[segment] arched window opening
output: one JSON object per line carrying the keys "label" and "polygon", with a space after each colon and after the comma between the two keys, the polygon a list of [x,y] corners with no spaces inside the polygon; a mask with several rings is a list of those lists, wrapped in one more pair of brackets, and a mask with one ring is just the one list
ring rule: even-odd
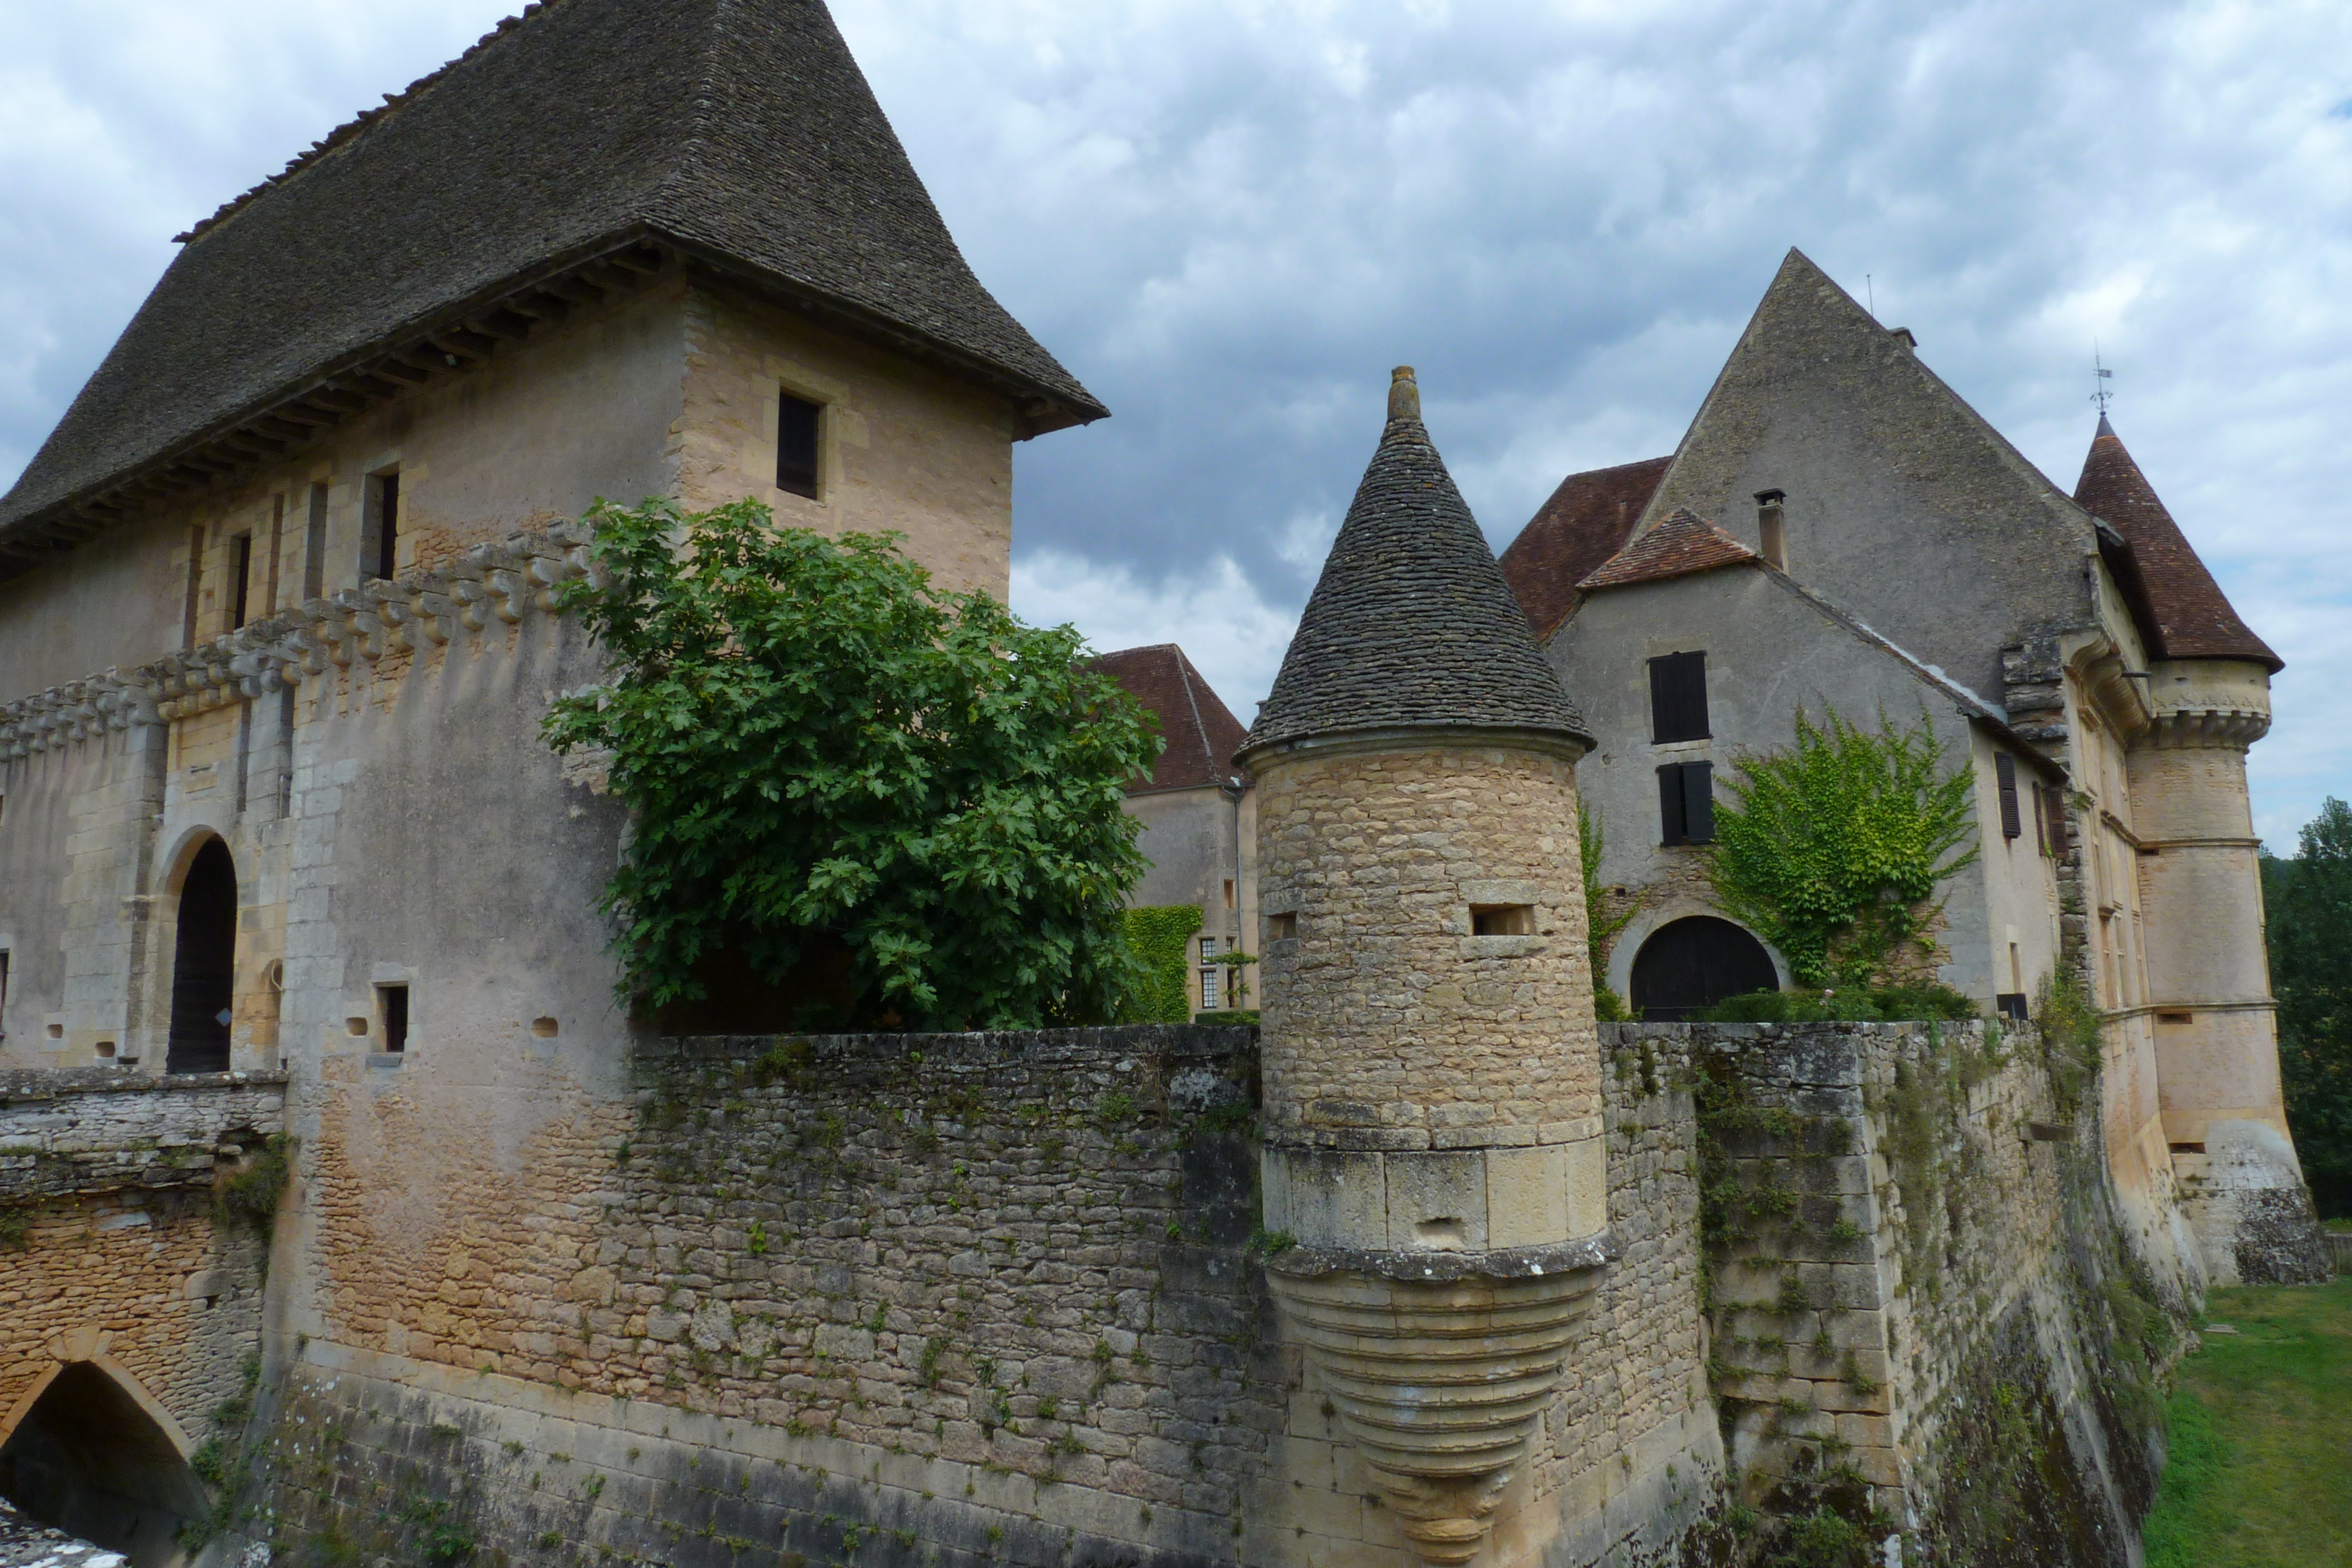
{"label": "arched window opening", "polygon": [[184,880],[179,900],[166,1071],[173,1073],[226,1071],[229,1066],[238,891],[233,860],[225,842],[213,837],[197,852]]}
{"label": "arched window opening", "polygon": [[1757,937],[1732,922],[1713,916],[1690,916],[1664,925],[1644,942],[1634,958],[1631,978],[1632,1002],[1645,1021],[1684,1021],[1701,1009],[1733,996],[1779,988],[1778,975],[1769,955]]}
{"label": "arched window opening", "polygon": [[135,1568],[164,1568],[185,1560],[179,1532],[209,1512],[205,1493],[167,1434],[115,1378],[89,1361],[63,1366],[0,1449],[0,1492],[33,1518],[127,1556]]}

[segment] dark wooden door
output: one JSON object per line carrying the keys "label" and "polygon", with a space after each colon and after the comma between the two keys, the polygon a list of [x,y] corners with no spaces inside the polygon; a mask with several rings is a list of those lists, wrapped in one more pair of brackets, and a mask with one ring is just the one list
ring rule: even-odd
{"label": "dark wooden door", "polygon": [[1632,1002],[1645,1021],[1683,1021],[1697,1010],[1732,996],[1778,988],[1777,973],[1768,952],[1753,936],[1730,921],[1710,916],[1691,916],[1667,923],[1645,940],[1635,958],[1631,977]]}
{"label": "dark wooden door", "polygon": [[180,898],[174,953],[172,1012],[165,1071],[173,1073],[226,1071],[229,1068],[235,950],[237,916],[237,887],[233,860],[225,843],[213,838],[199,850],[184,883]]}

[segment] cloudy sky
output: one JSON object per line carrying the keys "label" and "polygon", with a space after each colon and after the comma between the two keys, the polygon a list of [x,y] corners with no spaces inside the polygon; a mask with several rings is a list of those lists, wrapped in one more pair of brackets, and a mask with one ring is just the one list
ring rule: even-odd
{"label": "cloudy sky", "polygon": [[[1244,719],[1264,690],[1375,434],[1391,364],[1419,366],[1432,431],[1498,549],[1566,472],[1670,451],[1787,246],[1797,246],[1920,340],[1923,357],[2067,488],[2089,438],[2094,345],[2115,369],[2116,423],[2242,612],[2285,657],[2273,735],[2253,752],[2258,830],[2284,848],[2323,796],[2352,786],[2352,9],[2339,1],[1883,4],[1881,0],[840,0],[835,14],[981,277],[1116,412],[1109,423],[1032,442],[1018,454],[1015,603],[1033,619],[1073,619],[1104,647],[1181,640]],[[171,256],[170,236],[364,105],[439,65],[513,7],[500,0],[0,0],[0,486],[11,481]]]}

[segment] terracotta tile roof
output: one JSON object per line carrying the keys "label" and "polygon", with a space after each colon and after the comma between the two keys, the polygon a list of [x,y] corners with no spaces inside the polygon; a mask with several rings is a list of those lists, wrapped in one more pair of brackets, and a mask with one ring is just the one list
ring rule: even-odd
{"label": "terracotta tile roof", "polygon": [[821,0],[562,0],[530,6],[457,60],[363,115],[190,232],[184,247],[6,497],[0,500],[0,541],[30,518],[76,501],[194,437],[257,416],[409,329],[491,299],[514,282],[650,237],[1054,411],[1040,427],[1099,418],[1105,410],[982,287],[969,268]]}
{"label": "terracotta tile roof", "polygon": [[1758,555],[1711,523],[1680,507],[1665,516],[1576,586],[1583,592],[1693,574],[1720,567],[1759,560]]}
{"label": "terracotta tile roof", "polygon": [[1244,744],[1251,749],[1350,731],[1407,727],[1469,727],[1543,732],[1591,741],[1587,727],[1533,639],[1528,621],[1421,420],[1417,388],[1409,370],[1399,370],[1391,390],[1389,419],[1295,632],[1270,695]]}
{"label": "terracotta tile roof", "polygon": [[2127,543],[2144,590],[2158,653],[2168,659],[2240,659],[2264,663],[2275,673],[2284,662],[2242,621],[2103,413],[2074,493],[2075,503],[2116,528]]}
{"label": "terracotta tile roof", "polygon": [[1164,746],[1151,775],[1129,785],[1129,794],[1217,786],[1235,773],[1232,759],[1243,741],[1245,730],[1175,643],[1139,647],[1103,654],[1091,663],[1156,715]]}
{"label": "terracotta tile roof", "polygon": [[1572,612],[1579,598],[1576,585],[1622,549],[1671,463],[1671,455],[1575,474],[1567,476],[1502,554],[1499,564],[1539,641],[1549,637]]}

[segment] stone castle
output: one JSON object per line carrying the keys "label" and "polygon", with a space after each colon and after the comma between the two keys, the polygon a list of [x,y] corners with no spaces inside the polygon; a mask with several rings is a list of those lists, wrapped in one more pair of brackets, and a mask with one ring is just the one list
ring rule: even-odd
{"label": "stone castle", "polygon": [[[2319,1265],[2277,1102],[2242,756],[2264,714],[2265,660],[2158,622],[2161,506],[2115,519],[2052,492],[2020,557],[2063,566],[2030,637],[1974,662],[1882,625],[1997,714],[1962,737],[2047,775],[2067,846],[2000,894],[2041,963],[2114,975],[2103,1059],[2053,1063],[2032,1019],[1932,1025],[1597,1024],[1578,844],[1580,787],[1616,757],[1602,690],[1675,642],[1606,670],[1570,636],[1627,594],[1788,580],[1836,609],[1843,511],[1804,512],[1843,472],[1790,440],[1771,352],[1787,293],[1828,287],[1796,257],[1675,462],[1571,585],[1583,609],[1531,634],[1527,575],[1490,553],[1429,439],[1409,371],[1269,702],[1241,746],[1252,828],[1265,1023],[940,1036],[665,1036],[619,1010],[596,901],[624,829],[592,759],[557,759],[535,737],[547,701],[597,678],[597,650],[548,595],[587,567],[576,519],[595,496],[764,500],[790,525],[895,530],[941,583],[1004,591],[1013,444],[1105,413],[971,275],[819,0],[557,0],[526,13],[191,231],[178,259],[0,508],[0,1491],[151,1566],[184,1563],[1472,1564],[1737,1561],[1791,1518],[1832,1517],[1885,1561],[2127,1563],[2162,1454],[2152,1409],[2178,1314],[2210,1277],[2303,1277]],[[2002,538],[2009,502],[1923,436],[1918,485],[1989,531],[1926,528],[1955,575]],[[1765,564],[1593,583],[1682,508]],[[1831,372],[1864,438],[1895,442],[1947,415]],[[1731,538],[1724,499],[1752,481],[1786,491],[1785,555]]]}

